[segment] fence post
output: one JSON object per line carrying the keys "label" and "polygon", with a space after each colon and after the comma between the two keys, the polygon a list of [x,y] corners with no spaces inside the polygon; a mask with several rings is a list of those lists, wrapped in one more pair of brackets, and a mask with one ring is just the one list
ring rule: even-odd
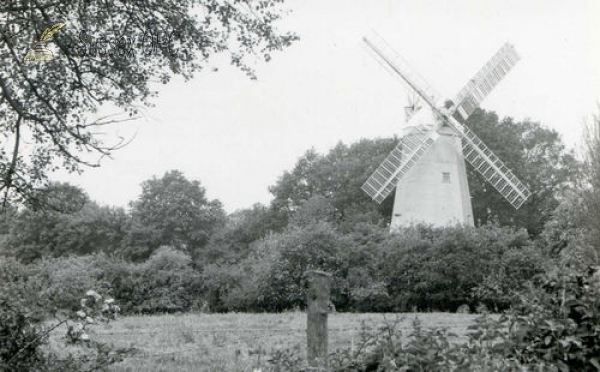
{"label": "fence post", "polygon": [[330,280],[331,274],[322,271],[314,270],[309,270],[304,273],[308,285],[307,292],[307,354],[308,364],[311,369],[321,371],[327,370],[329,365],[328,354],[328,343],[327,320],[331,307],[330,296]]}

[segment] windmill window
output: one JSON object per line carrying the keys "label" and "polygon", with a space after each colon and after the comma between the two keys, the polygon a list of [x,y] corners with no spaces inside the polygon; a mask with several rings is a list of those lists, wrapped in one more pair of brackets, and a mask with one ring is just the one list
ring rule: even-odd
{"label": "windmill window", "polygon": [[442,175],[442,182],[445,183],[450,183],[450,173],[446,172],[443,172]]}

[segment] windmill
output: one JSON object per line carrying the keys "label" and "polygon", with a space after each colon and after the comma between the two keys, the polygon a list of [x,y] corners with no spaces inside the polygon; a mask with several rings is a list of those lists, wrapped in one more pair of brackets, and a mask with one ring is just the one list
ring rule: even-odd
{"label": "windmill", "polygon": [[[363,37],[364,41],[375,53],[380,63],[407,84],[419,100],[409,99],[410,107],[406,110],[408,123],[397,145],[361,187],[373,200],[380,203],[396,188],[391,226],[392,230],[412,223],[423,222],[439,226],[457,223],[470,226],[474,225],[465,164],[465,158],[516,210],[530,197],[530,191],[476,135],[463,124],[480,103],[517,62],[519,58],[514,47],[507,42],[466,85],[452,101],[446,101],[443,106],[438,105],[439,95],[409,66],[407,62],[378,35],[374,34]],[[417,101],[422,102],[420,110]]]}

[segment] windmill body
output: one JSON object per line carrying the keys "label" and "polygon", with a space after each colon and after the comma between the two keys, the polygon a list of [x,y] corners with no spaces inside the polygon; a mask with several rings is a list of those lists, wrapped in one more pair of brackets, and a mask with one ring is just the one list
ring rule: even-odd
{"label": "windmill body", "polygon": [[[466,168],[462,150],[461,140],[451,128],[443,127],[438,131],[439,136],[429,150],[397,183],[391,225],[391,229],[395,230],[400,227],[422,222],[428,223],[436,226],[442,226],[460,224],[470,226],[474,226],[472,211],[471,200],[468,186]],[[411,136],[407,132],[405,136]]]}
{"label": "windmill body", "polygon": [[438,106],[438,95],[417,73],[413,71],[403,58],[378,36],[374,35],[364,39],[383,65],[402,80],[424,103],[411,102],[406,111],[410,126],[406,128],[397,145],[361,187],[371,198],[380,204],[396,187],[396,194],[391,225],[392,230],[415,223],[425,223],[440,226],[457,223],[473,227],[473,216],[466,171],[465,160],[469,162],[516,210],[529,198],[530,192],[491,150],[471,131],[463,123],[519,59],[513,46],[506,43],[479,72],[467,84],[452,101],[446,101],[443,107]]}

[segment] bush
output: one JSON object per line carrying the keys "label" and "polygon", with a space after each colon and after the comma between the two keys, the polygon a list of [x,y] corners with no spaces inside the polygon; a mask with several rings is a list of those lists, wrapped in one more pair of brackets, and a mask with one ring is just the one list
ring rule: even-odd
{"label": "bush", "polygon": [[[475,372],[492,371],[577,371],[590,372],[600,370],[600,271],[595,269],[583,274],[567,274],[551,273],[540,277],[536,284],[523,294],[513,309],[496,320],[484,314],[468,327],[467,342],[455,342],[456,335],[439,328],[423,329],[417,319],[413,324],[413,331],[405,338],[398,327],[399,321],[386,323],[375,333],[362,329],[356,348],[339,350],[330,356],[331,371],[471,371]],[[295,354],[283,351],[278,353],[278,357],[271,359],[276,368],[287,365],[286,371],[304,371],[304,361]]]}
{"label": "bush", "polygon": [[[304,307],[306,302],[303,275],[306,270],[319,269],[340,275],[342,260],[339,247],[339,235],[329,223],[319,222],[308,226],[291,228],[280,234],[271,235],[253,246],[253,251],[243,260],[235,264],[212,264],[205,267],[203,273],[206,291],[210,301],[210,309],[217,311],[278,311]],[[340,285],[334,283],[331,294],[335,297],[340,293]]]}
{"label": "bush", "polygon": [[81,295],[91,288],[100,288],[104,287],[99,279],[102,274],[102,268],[97,265],[98,258],[95,254],[89,256],[71,257],[67,257],[44,259],[35,265],[38,278],[45,284],[38,294],[39,297],[48,301],[51,308],[74,311],[79,307]]}
{"label": "bush", "polygon": [[302,274],[309,269],[319,269],[332,273],[331,299],[339,311],[412,311],[415,307],[421,310],[433,309],[453,312],[460,306],[466,304],[473,310],[478,306],[499,310],[506,309],[517,291],[534,275],[542,271],[546,261],[539,248],[531,243],[525,230],[518,230],[490,225],[480,228],[459,227],[441,228],[418,226],[392,234],[379,226],[356,222],[352,231],[342,234],[329,222],[314,222],[302,227],[291,227],[279,234],[273,234],[252,245],[250,253],[242,261],[205,265],[203,272],[204,291],[213,311],[278,311],[304,307],[306,302]]}
{"label": "bush", "polygon": [[133,264],[120,261],[108,261],[104,267],[105,278],[111,285],[114,297],[121,305],[123,313],[158,313],[186,311],[198,306],[203,296],[201,278],[199,273],[192,268],[192,261],[189,255],[170,247],[161,247],[145,262],[138,264]]}
{"label": "bush", "polygon": [[513,332],[512,346],[507,353],[526,363],[546,363],[559,366],[560,371],[600,371],[600,268],[592,268],[586,273],[564,273],[557,270],[541,278],[535,286],[522,296],[521,301],[510,316],[510,328]]}
{"label": "bush", "polygon": [[389,287],[390,279],[386,274],[384,268],[387,256],[383,248],[386,240],[391,238],[387,229],[367,223],[355,223],[351,230],[341,235],[339,244],[341,248],[338,253],[341,261],[341,267],[335,280],[336,291],[333,298],[336,308],[342,311],[346,310],[359,311],[390,311],[393,307],[393,299],[389,294]]}
{"label": "bush", "polygon": [[[123,357],[131,353],[132,349],[116,349],[110,346],[87,339],[86,348],[75,354],[58,355],[48,350],[47,343],[49,334],[61,325],[67,323],[66,319],[47,327],[43,327],[37,324],[37,319],[32,318],[28,310],[17,302],[0,295],[0,371],[7,372],[33,371],[40,372],[73,372],[105,370],[107,366],[123,360]],[[73,340],[70,326],[67,336],[67,340]],[[87,316],[97,318],[91,311]],[[117,307],[113,304],[111,311]],[[96,294],[93,290],[88,292]]]}
{"label": "bush", "polygon": [[[536,273],[542,260],[539,254],[530,257],[518,252],[533,252],[526,231],[489,225],[479,228],[461,227],[433,228],[422,226],[408,228],[390,236],[384,243],[384,260],[382,270],[389,284],[389,294],[395,300],[393,305],[396,311],[411,311],[413,307],[423,310],[432,309],[444,311],[454,311],[463,304],[469,304],[472,309],[481,301],[486,301],[496,295],[483,291],[474,297],[473,290],[479,287],[485,282],[486,278],[515,260],[519,262],[519,268],[511,271],[506,275],[497,275],[492,279],[502,288],[511,288],[518,290],[520,285]],[[502,309],[507,302],[490,304]]]}
{"label": "bush", "polygon": [[2,288],[0,292],[0,300],[10,303],[13,306],[24,310],[32,319],[39,320],[43,319],[46,315],[47,304],[44,298],[40,298],[39,294],[46,284],[41,279],[37,274],[37,267],[23,264],[12,258],[0,259],[0,281]]}
{"label": "bush", "polygon": [[500,256],[495,258],[491,263],[489,270],[479,283],[472,290],[471,296],[474,302],[482,304],[496,312],[500,310],[508,309],[513,302],[517,299],[519,291],[523,289],[526,281],[543,271],[544,267],[545,259],[538,246],[530,245],[519,248],[513,248],[509,249]]}
{"label": "bush", "polygon": [[[280,311],[295,308],[303,308],[306,303],[306,291],[304,286],[303,275],[308,269],[319,269],[336,275],[341,267],[339,237],[337,233],[329,223],[320,222],[301,228],[293,228],[278,237],[275,243],[278,251],[277,255],[273,255],[274,263],[268,268],[261,291],[262,307],[268,311]],[[335,296],[338,289],[337,285],[332,287],[332,295]]]}
{"label": "bush", "polygon": [[44,360],[40,347],[43,343],[43,339],[37,327],[33,325],[33,321],[26,315],[26,310],[18,306],[13,305],[8,299],[4,298],[0,300],[0,371],[27,371],[39,366]]}

